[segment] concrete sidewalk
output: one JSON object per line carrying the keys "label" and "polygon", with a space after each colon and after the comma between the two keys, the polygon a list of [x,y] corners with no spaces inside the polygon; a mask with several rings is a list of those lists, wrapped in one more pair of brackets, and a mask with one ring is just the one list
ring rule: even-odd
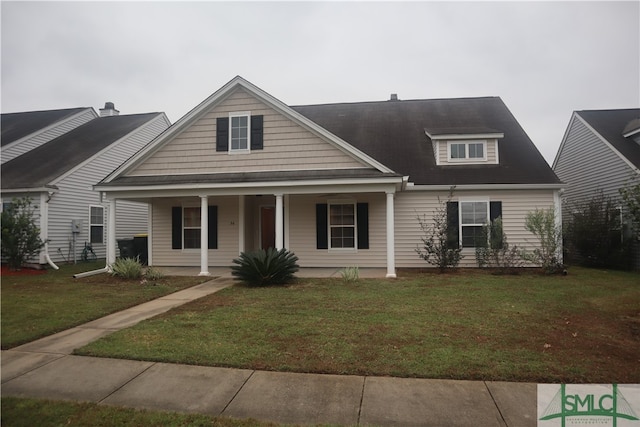
{"label": "concrete sidewalk", "polygon": [[75,356],[71,355],[72,350],[117,330],[125,328],[177,306],[227,287],[234,283],[228,278],[219,278],[208,282],[10,350],[2,352],[1,395],[96,402],[101,404],[160,410],[201,413],[218,416],[255,419],[290,424],[309,424],[328,423],[342,425],[409,426],[536,426],[536,384],[472,381],[441,380],[289,373],[208,367]]}

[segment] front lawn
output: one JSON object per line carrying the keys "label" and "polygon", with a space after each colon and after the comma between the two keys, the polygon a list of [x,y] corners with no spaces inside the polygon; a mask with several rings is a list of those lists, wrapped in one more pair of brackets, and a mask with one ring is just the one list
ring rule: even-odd
{"label": "front lawn", "polygon": [[532,273],[515,276],[495,276],[483,271],[463,271],[445,275],[405,273],[397,280],[363,280],[349,284],[337,279],[302,279],[290,286],[263,288],[232,287],[106,337],[78,350],[76,354],[204,365],[301,372],[510,381],[640,383],[640,275],[632,273],[572,268],[567,276],[544,276]]}
{"label": "front lawn", "polygon": [[207,280],[201,277],[169,277],[153,282],[141,283],[141,280],[124,280],[105,274],[101,274],[80,279],[73,279],[73,274],[93,270],[104,267],[104,261],[92,263],[81,263],[74,265],[61,265],[58,271],[50,270],[38,275],[25,274],[21,275],[3,275],[1,279],[1,323],[2,349],[7,349],[84,323],[124,309],[174,292],[181,289],[192,286]]}

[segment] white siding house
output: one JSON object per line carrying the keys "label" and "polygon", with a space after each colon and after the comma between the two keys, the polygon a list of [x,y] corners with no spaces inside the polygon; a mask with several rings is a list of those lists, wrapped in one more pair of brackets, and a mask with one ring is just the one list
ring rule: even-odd
{"label": "white siding house", "polygon": [[[106,258],[106,246],[107,210],[105,201],[100,193],[93,190],[93,186],[171,125],[164,113],[148,113],[150,114],[117,115],[95,118],[5,163],[2,168],[2,201],[6,203],[15,197],[29,196],[37,208],[42,239],[48,241],[47,250],[41,252],[39,259],[34,261],[44,265],[47,253],[55,263],[78,260],[85,243],[91,244],[98,257]],[[124,201],[118,205],[118,238],[129,238],[148,231],[147,225],[149,208],[146,204],[133,201]],[[72,231],[72,223],[78,226]]]}

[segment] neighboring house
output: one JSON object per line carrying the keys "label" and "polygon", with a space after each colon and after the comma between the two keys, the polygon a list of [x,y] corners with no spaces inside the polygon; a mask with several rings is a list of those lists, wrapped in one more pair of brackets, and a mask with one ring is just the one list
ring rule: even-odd
{"label": "neighboring house", "polygon": [[[567,186],[563,197],[565,201],[565,211],[588,201],[598,192],[610,197],[623,209],[619,192],[625,186],[640,183],[640,108],[633,109],[597,110],[574,111],[553,164],[554,171]],[[636,266],[640,268],[640,257],[636,261]],[[638,242],[636,242],[636,255],[638,251]]]}
{"label": "neighboring house", "polygon": [[0,158],[2,164],[45,143],[97,117],[94,108],[73,108],[68,109],[26,112],[2,114],[0,126],[1,132],[0,140],[1,146]]}
{"label": "neighboring house", "polygon": [[[449,214],[465,256],[462,265],[475,266],[474,236],[489,219],[501,215],[510,244],[531,245],[534,237],[524,229],[525,215],[536,208],[555,208],[559,215],[561,183],[500,98],[496,97],[402,101],[393,96],[391,101],[290,107],[238,76],[201,103],[95,187],[110,201],[109,222],[116,223],[115,207],[127,200],[146,201],[151,207],[149,241],[150,264],[160,266],[200,266],[201,274],[207,275],[209,266],[229,266],[241,252],[269,247],[286,248],[297,254],[301,267],[386,267],[388,277],[396,277],[396,267],[427,267],[415,252],[421,236],[417,215],[433,216],[434,209],[445,202],[452,185],[455,189]],[[115,260],[115,230],[109,229],[108,263]]]}
{"label": "neighboring house", "polygon": [[[32,199],[42,239],[48,242],[48,248],[42,251],[36,262],[43,264],[47,262],[46,253],[55,262],[79,260],[85,243],[91,243],[98,257],[106,257],[106,218],[105,207],[100,193],[93,191],[92,185],[99,181],[170,126],[170,122],[164,113],[155,113],[128,115],[119,115],[111,103],[107,103],[98,118],[93,109],[78,109],[6,114],[2,115],[2,142],[1,195],[3,207],[14,198],[27,196]],[[147,233],[148,207],[144,204],[128,201],[118,205],[118,237],[132,237],[135,233]],[[44,126],[51,132],[56,124],[69,118],[87,115],[93,118],[84,123],[67,129],[56,137],[33,145],[32,141],[44,134],[40,118],[51,117],[62,111],[67,111],[67,115],[59,115],[63,119]],[[18,150],[22,144],[29,145],[21,154],[4,163],[5,147],[5,134],[15,139],[6,146]]]}

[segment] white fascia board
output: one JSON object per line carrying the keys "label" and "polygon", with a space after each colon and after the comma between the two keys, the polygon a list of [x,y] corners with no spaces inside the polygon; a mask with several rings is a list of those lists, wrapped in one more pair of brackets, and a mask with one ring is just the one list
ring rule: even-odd
{"label": "white fascia board", "polygon": [[155,117],[136,128],[124,136],[110,144],[101,150],[58,177],[54,180],[50,182],[53,186],[85,166],[116,146],[127,140],[132,136],[156,121],[161,120],[168,121],[167,115],[163,112],[157,114]]}
{"label": "white fascia board", "polygon": [[105,178],[104,182],[109,182],[125,173],[138,164],[171,140],[213,107],[217,103],[224,99],[232,90],[239,86],[248,91],[261,100],[292,120],[334,143],[339,148],[382,172],[389,173],[395,172],[388,168],[297,112],[271,95],[239,76],[237,76],[215,92],[195,107],[157,138],[154,142],[143,149]]}
{"label": "white fascia board", "polygon": [[633,172],[640,174],[640,170],[630,161],[622,154],[610,143],[591,126],[586,120],[576,113],[576,117],[596,136],[614,153],[630,167]]}
{"label": "white fascia board", "polygon": [[623,133],[623,137],[628,138],[635,135],[640,133],[640,127],[635,129],[634,129],[624,134]]}
{"label": "white fascia board", "polygon": [[495,190],[556,190],[565,188],[567,184],[468,184],[464,185],[409,185],[407,188],[408,191],[447,191],[454,188],[454,191],[473,190],[486,190],[490,191]]}
{"label": "white fascia board", "polygon": [[151,197],[151,193],[159,197],[170,191],[174,195],[196,195],[205,193],[234,195],[243,194],[257,194],[276,192],[290,194],[308,194],[332,192],[351,193],[382,191],[399,191],[403,186],[403,177],[389,177],[370,179],[315,180],[268,182],[228,183],[175,184],[154,186],[123,186],[119,187],[95,185],[93,191],[100,191],[110,195],[117,194],[128,194],[133,197]]}
{"label": "white fascia board", "polygon": [[60,126],[69,121],[73,120],[89,111],[93,113],[94,118],[98,118],[98,115],[92,107],[87,107],[81,111],[67,118],[53,123],[19,139],[10,143],[3,147],[3,150],[6,150],[27,140],[35,137],[38,135]]}
{"label": "white fascia board", "polygon": [[557,167],[557,162],[558,162],[562,151],[563,151],[565,143],[569,135],[570,129],[571,129],[576,116],[576,111],[573,111],[571,118],[567,127],[565,130],[561,143],[554,159],[554,161],[552,164],[552,170],[556,171],[555,170],[556,165]]}
{"label": "white fascia board", "polygon": [[58,191],[58,187],[49,187],[45,186],[43,187],[24,188],[8,189],[2,189],[2,194],[8,194],[29,193],[55,193]]}
{"label": "white fascia board", "polygon": [[430,135],[425,129],[425,133],[431,140],[465,140],[488,139],[500,139],[504,138],[504,133],[493,133],[471,134],[436,134]]}

